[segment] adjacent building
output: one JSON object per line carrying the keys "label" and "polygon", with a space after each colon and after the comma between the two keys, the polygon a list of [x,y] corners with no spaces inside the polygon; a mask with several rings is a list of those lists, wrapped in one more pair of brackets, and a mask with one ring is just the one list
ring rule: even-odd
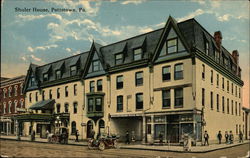
{"label": "adjacent building", "polygon": [[239,65],[239,54],[237,50],[230,53],[222,45],[222,35],[220,31],[215,32],[213,36],[206,31],[194,18],[178,23],[170,16],[163,28],[104,46],[93,42],[89,51],[41,66],[31,64],[26,76],[24,90],[26,94],[25,101],[27,106],[31,111],[26,118],[20,118],[19,121],[28,121],[29,115],[33,115],[33,120],[26,124],[26,133],[32,129],[40,133],[49,130],[53,131],[58,124],[69,128],[69,133],[73,138],[75,131],[79,130],[80,138],[87,139],[93,129],[97,133],[119,134],[123,141],[127,130],[138,141],[149,143],[159,140],[159,133],[163,134],[164,142],[177,143],[182,141],[183,134],[189,134],[195,142],[202,141],[203,131],[208,131],[211,142],[216,140],[218,131],[231,131],[236,135],[245,128],[242,118],[242,90],[241,69]]}
{"label": "adjacent building", "polygon": [[25,81],[25,76],[17,76],[19,77],[9,78],[1,78],[0,96],[1,100],[0,105],[0,114],[1,118],[0,125],[0,130],[1,134],[12,135],[10,134],[15,134],[16,130],[15,123],[12,117],[15,115],[25,111],[25,102],[24,95],[22,91],[23,85],[24,79]]}

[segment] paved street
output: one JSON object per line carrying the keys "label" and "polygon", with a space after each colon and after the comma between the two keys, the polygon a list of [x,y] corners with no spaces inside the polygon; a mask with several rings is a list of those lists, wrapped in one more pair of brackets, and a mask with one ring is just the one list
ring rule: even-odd
{"label": "paved street", "polygon": [[12,157],[92,157],[103,157],[107,158],[112,157],[120,157],[124,158],[133,157],[139,157],[172,158],[179,158],[183,157],[188,158],[217,158],[215,157],[222,158],[235,158],[242,157],[246,156],[249,149],[249,144],[246,144],[234,147],[206,153],[190,153],[168,152],[151,151],[139,150],[117,149],[108,149],[104,151],[94,150],[90,150],[85,146],[62,145],[58,144],[37,143],[29,142],[21,142],[5,140],[1,140],[1,155]]}

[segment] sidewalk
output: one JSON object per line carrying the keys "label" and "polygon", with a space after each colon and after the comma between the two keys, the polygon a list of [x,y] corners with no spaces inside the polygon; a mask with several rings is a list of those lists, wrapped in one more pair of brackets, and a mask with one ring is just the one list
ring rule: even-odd
{"label": "sidewalk", "polygon": [[[163,151],[165,152],[169,151],[174,152],[186,152],[188,151],[183,151],[183,147],[181,146],[167,146],[151,145],[133,144],[128,145],[123,143],[119,143],[119,145],[120,149],[124,149],[141,150]],[[194,153],[200,153],[209,152],[222,149],[228,148],[244,144],[249,144],[250,146],[250,141],[248,140],[246,140],[242,143],[235,142],[234,144],[212,144],[208,146],[195,146],[191,147],[191,151],[189,151],[187,152]],[[85,141],[76,142],[73,140],[68,140],[68,145],[72,145],[87,146],[87,142]],[[8,136],[2,135],[1,134],[0,139],[9,140],[16,140],[16,136]],[[46,139],[37,138],[36,136],[35,142],[40,143],[48,143]],[[30,137],[21,137],[21,141],[30,141]]]}

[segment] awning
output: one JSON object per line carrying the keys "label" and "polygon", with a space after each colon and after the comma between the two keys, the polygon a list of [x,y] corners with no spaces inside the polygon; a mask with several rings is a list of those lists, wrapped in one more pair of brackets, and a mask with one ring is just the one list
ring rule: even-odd
{"label": "awning", "polygon": [[46,100],[38,102],[29,107],[29,109],[36,110],[50,110],[54,108],[54,106],[55,100],[53,99],[48,99],[50,100]]}

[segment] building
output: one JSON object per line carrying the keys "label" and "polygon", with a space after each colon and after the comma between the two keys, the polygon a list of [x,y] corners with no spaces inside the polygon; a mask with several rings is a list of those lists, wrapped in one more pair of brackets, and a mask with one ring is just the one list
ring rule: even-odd
{"label": "building", "polygon": [[244,126],[243,127],[244,139],[250,139],[250,109],[245,107],[242,108],[243,112],[243,118]]}
{"label": "building", "polygon": [[[237,50],[230,53],[222,46],[222,35],[220,31],[215,32],[213,36],[208,33],[194,18],[178,23],[173,18],[169,17],[164,28],[104,46],[93,41],[90,50],[81,54],[40,66],[30,65],[25,82],[26,103],[35,113],[44,115],[49,110],[50,119],[45,121],[50,122],[49,126],[42,129],[55,129],[56,117],[62,114],[64,119],[58,124],[68,127],[72,138],[77,128],[80,133],[80,138],[87,139],[93,129],[96,134],[100,133],[119,134],[123,141],[127,130],[137,141],[152,142],[159,140],[159,134],[162,133],[165,142],[178,143],[182,141],[183,134],[187,133],[196,141],[202,141],[203,131],[208,131],[211,141],[216,141],[218,131],[232,131],[236,136],[244,127],[241,108],[242,104],[242,90],[241,69],[239,65],[239,54]],[[30,123],[30,127],[34,129],[38,125]],[[50,107],[47,103],[54,104]],[[46,107],[43,111],[41,107]]]}
{"label": "building", "polygon": [[23,83],[25,79],[25,76],[17,76],[19,77],[9,78],[1,78],[1,85],[0,90],[1,94],[0,96],[1,100],[0,105],[0,116],[1,114],[0,128],[1,134],[8,134],[6,135],[15,134],[16,129],[15,124],[15,123],[12,117],[13,116],[20,113],[24,111],[25,105],[24,94],[22,93]]}

